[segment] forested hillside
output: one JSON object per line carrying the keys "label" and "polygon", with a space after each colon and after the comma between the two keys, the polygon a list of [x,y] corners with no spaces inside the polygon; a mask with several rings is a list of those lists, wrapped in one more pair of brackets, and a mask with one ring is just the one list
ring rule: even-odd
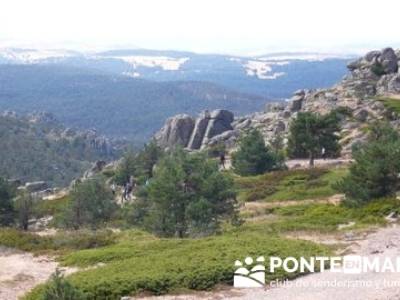
{"label": "forested hillside", "polygon": [[109,75],[96,70],[88,69],[65,67],[57,65],[1,65],[0,70],[0,110],[10,109],[19,112],[30,112],[34,110],[43,110],[55,114],[57,118],[68,126],[84,128],[95,128],[105,134],[121,137],[126,136],[142,142],[152,135],[162,124],[166,118],[179,112],[197,113],[204,109],[224,107],[241,114],[261,109],[267,100],[263,97],[248,95],[234,92],[211,83],[203,82],[155,82],[118,75]]}
{"label": "forested hillside", "polygon": [[95,132],[76,132],[70,129],[66,129],[55,121],[51,122],[43,121],[33,116],[27,117],[17,117],[14,115],[10,114],[8,115],[0,115],[0,171],[3,176],[12,179],[19,179],[23,181],[29,181],[42,180],[47,181],[50,185],[59,186],[68,185],[73,178],[81,176],[84,171],[89,168],[92,162],[98,159],[110,159],[115,157],[111,146],[107,144],[107,140],[96,136]]}

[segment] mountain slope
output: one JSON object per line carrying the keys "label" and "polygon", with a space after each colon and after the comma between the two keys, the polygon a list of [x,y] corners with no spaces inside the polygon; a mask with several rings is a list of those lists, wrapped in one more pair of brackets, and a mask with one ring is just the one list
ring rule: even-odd
{"label": "mountain slope", "polygon": [[43,180],[54,186],[61,186],[68,185],[72,179],[82,176],[83,172],[90,167],[91,163],[100,159],[111,159],[115,158],[113,149],[106,139],[97,136],[95,132],[77,132],[73,130],[65,128],[47,114],[37,114],[23,117],[19,117],[12,113],[6,113],[0,116],[0,175],[8,178],[17,179],[24,181],[30,181]]}

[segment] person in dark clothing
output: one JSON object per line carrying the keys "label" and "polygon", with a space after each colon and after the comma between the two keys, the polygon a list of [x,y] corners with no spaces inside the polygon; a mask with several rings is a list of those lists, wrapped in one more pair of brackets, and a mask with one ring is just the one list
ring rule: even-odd
{"label": "person in dark clothing", "polygon": [[122,204],[123,202],[128,200],[128,197],[130,193],[132,190],[130,182],[126,182],[124,186],[124,189],[122,195]]}
{"label": "person in dark clothing", "polygon": [[225,168],[225,160],[226,162],[225,153],[223,152],[221,152],[220,157],[220,165],[224,170]]}

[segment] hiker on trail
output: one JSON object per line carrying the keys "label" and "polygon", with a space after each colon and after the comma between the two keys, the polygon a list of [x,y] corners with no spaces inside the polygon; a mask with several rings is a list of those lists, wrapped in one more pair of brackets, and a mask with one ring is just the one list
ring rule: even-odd
{"label": "hiker on trail", "polygon": [[115,183],[112,183],[111,188],[112,193],[115,197],[116,191],[116,187]]}
{"label": "hiker on trail", "polygon": [[225,153],[223,152],[221,152],[220,157],[220,165],[224,170],[226,169],[225,166],[225,160],[226,162]]}
{"label": "hiker on trail", "polygon": [[123,200],[127,201],[132,190],[132,187],[129,181],[125,183],[122,195],[122,203],[125,201]]}
{"label": "hiker on trail", "polygon": [[324,147],[323,147],[321,151],[321,155],[324,160],[326,159],[326,151]]}

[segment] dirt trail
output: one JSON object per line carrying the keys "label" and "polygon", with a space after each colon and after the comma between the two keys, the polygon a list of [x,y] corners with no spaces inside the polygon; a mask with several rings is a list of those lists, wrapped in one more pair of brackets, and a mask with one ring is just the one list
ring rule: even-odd
{"label": "dirt trail", "polygon": [[[315,159],[314,163],[314,167],[333,167],[344,166],[349,164],[353,161],[352,159],[344,158],[337,158],[333,159]],[[310,168],[309,165],[309,160],[307,159],[292,159],[285,162],[286,166],[290,169],[306,169]],[[225,170],[229,170],[232,169],[232,161],[230,156],[226,156],[225,166]]]}
{"label": "dirt trail", "polygon": [[275,201],[267,202],[263,202],[259,201],[249,202],[244,203],[243,208],[244,210],[249,209],[249,210],[253,209],[257,209],[281,207],[301,205],[310,204],[331,204],[338,205],[342,201],[344,196],[341,194],[335,194],[335,195],[322,199],[317,199],[295,200]]}
{"label": "dirt trail", "polygon": [[[288,286],[262,288],[238,289],[233,288],[210,292],[195,293],[188,295],[172,295],[157,297],[145,297],[141,299],[149,300],[182,300],[227,299],[239,299],[252,300],[256,299],[277,300],[382,300],[400,300],[400,278],[399,273],[393,273],[389,272],[379,273],[373,271],[359,274],[350,274],[329,272],[317,273],[302,277],[290,282]],[[378,258],[382,259],[388,257],[394,259],[400,256],[400,226],[392,226],[394,227],[383,228],[378,230],[374,233],[369,234],[366,239],[354,242],[350,246],[352,253],[373,258]]]}
{"label": "dirt trail", "polygon": [[[335,159],[316,159],[314,162],[314,167],[327,167],[344,166],[349,164],[353,161],[352,159],[344,158],[339,158]],[[292,160],[287,160],[285,163],[289,169],[305,169],[309,168],[309,160],[307,159],[290,159]]]}
{"label": "dirt trail", "polygon": [[55,270],[57,266],[56,262],[48,257],[42,256],[34,257],[31,253],[20,252],[4,248],[0,248],[0,300],[12,300],[17,299],[27,291],[31,289],[38,284],[46,281]]}
{"label": "dirt trail", "polygon": [[[46,256],[35,256],[30,253],[20,251],[13,249],[5,248],[0,246],[0,300],[16,300],[37,285],[46,282],[57,268],[58,264],[53,258]],[[77,271],[77,269],[75,268],[59,268],[67,275]]]}

